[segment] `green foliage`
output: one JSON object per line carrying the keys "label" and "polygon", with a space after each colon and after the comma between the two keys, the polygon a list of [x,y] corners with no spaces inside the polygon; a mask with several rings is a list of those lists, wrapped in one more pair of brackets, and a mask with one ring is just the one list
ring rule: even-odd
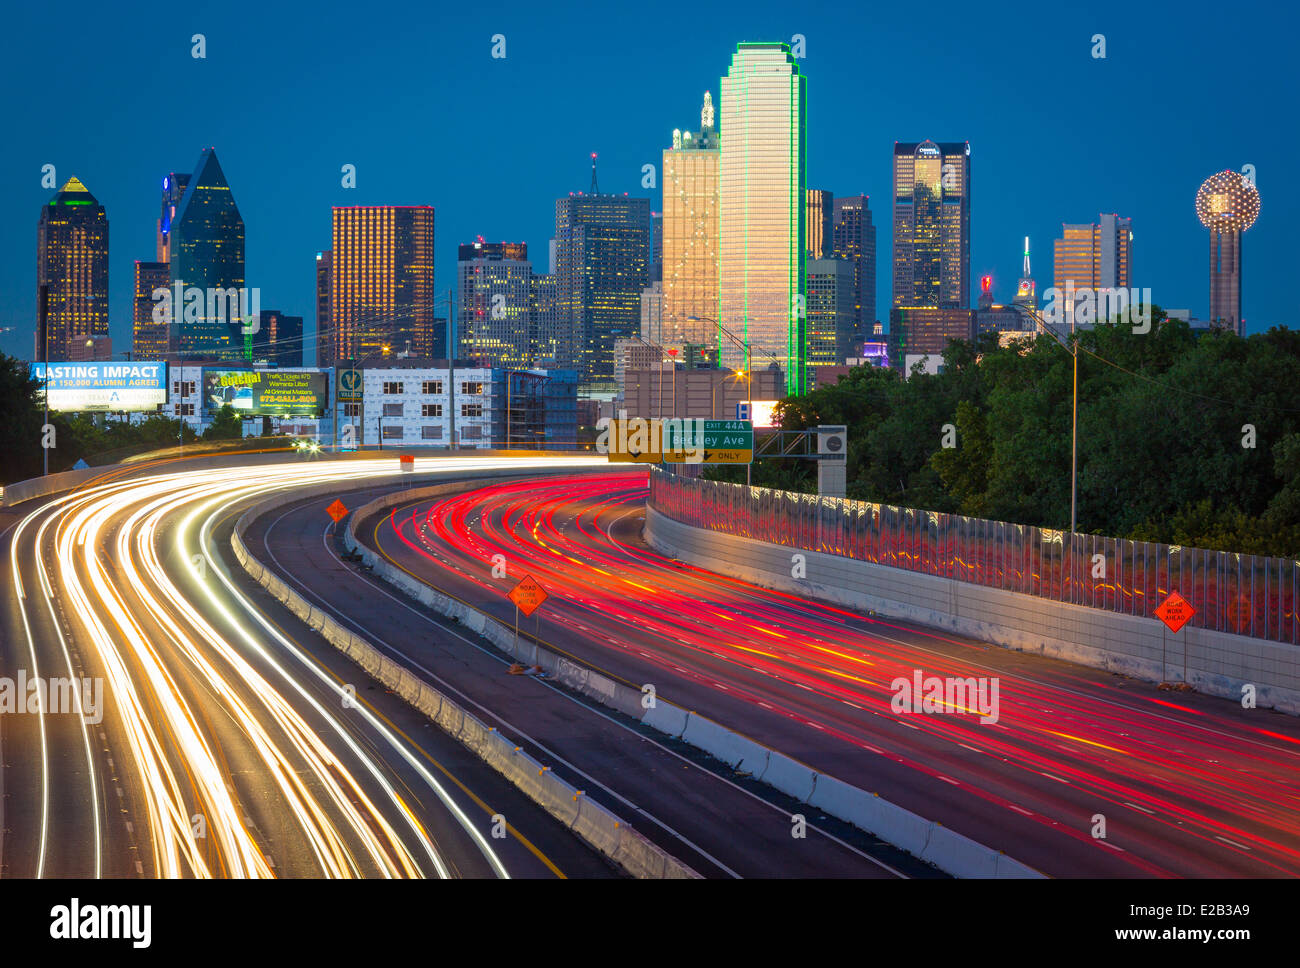
{"label": "green foliage", "polygon": [[204,440],[215,440],[238,439],[243,436],[243,421],[230,404],[224,404],[202,436]]}
{"label": "green foliage", "polygon": [[[1198,335],[1154,306],[1150,332],[1134,333],[1130,325],[1102,324],[1078,334],[1078,530],[1246,553],[1300,557],[1300,406],[1293,389],[1300,385],[1300,333],[1278,328],[1243,339],[1225,331]],[[777,411],[786,430],[840,422],[848,427],[848,496],[855,498],[1056,528],[1069,528],[1073,355],[1052,336],[1041,335],[1006,348],[987,336],[974,343],[951,343],[941,373],[904,375],[868,367],[855,370],[835,384],[783,402]],[[813,492],[817,481],[811,460],[763,460],[753,466],[754,484]],[[711,470],[709,477],[744,481],[744,469]],[[943,426],[956,427],[956,447],[942,448]]]}
{"label": "green foliage", "polygon": [[[54,430],[54,447],[49,450],[49,471],[56,472],[71,469],[80,458],[92,465],[109,463],[121,456],[180,443],[182,431],[187,442],[196,440],[194,432],[180,421],[156,413],[135,424],[107,415],[67,414],[51,413],[48,419]],[[0,481],[6,484],[41,475],[43,468],[42,446],[44,414],[39,402],[40,382],[30,378],[29,364],[0,353],[0,457]]]}

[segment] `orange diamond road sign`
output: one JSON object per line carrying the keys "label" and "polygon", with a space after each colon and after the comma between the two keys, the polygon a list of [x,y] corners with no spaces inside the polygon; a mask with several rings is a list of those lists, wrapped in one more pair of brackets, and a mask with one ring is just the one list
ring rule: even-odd
{"label": "orange diamond road sign", "polygon": [[327,512],[336,523],[348,514],[349,510],[339,499],[337,499],[326,508]]}
{"label": "orange diamond road sign", "polygon": [[511,591],[508,596],[526,616],[530,616],[549,596],[540,584],[527,574]]}
{"label": "orange diamond road sign", "polygon": [[1155,614],[1172,632],[1176,633],[1192,618],[1196,611],[1182,596],[1174,592],[1155,610]]}

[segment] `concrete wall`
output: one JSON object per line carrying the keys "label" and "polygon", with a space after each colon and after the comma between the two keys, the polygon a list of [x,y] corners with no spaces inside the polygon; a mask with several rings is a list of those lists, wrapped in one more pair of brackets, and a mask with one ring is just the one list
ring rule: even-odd
{"label": "concrete wall", "polygon": [[[1175,636],[1157,619],[1112,613],[818,552],[803,551],[752,539],[690,527],[648,507],[644,536],[656,550],[698,566],[765,587],[935,627],[1018,651],[1038,653],[1151,681],[1183,682],[1186,659],[1186,681],[1199,691],[1240,702],[1245,684],[1256,687],[1256,705],[1300,715],[1300,647],[1187,626]],[[806,579],[792,579],[792,555],[805,557]]]}

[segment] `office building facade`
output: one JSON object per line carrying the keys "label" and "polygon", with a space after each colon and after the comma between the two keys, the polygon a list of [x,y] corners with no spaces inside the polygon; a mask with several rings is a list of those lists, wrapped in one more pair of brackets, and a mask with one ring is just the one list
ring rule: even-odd
{"label": "office building facade", "polygon": [[578,370],[584,385],[614,387],[614,342],[640,333],[640,295],[650,282],[650,200],[594,193],[573,195],[556,202],[555,242],[556,312],[555,353],[561,368]]}
{"label": "office building facade", "polygon": [[[201,298],[192,301],[188,298],[170,301],[169,356],[192,359],[237,360],[244,358],[246,328],[243,317],[249,309],[245,276],[245,227],[236,202],[213,147],[204,149],[170,217],[166,250],[171,289],[184,295],[197,288]],[[164,205],[170,213],[169,188],[164,188]]]}
{"label": "office building facade", "polygon": [[[789,392],[802,393],[806,384],[806,338],[804,261],[806,242],[806,82],[787,43],[743,43],[739,45],[721,85],[721,133],[725,145],[720,158],[719,195],[720,216],[719,277],[721,325],[738,341],[753,346],[753,366],[765,366],[774,360],[785,373]],[[746,350],[731,339],[720,339],[722,357],[727,366],[745,367]]]}
{"label": "office building facade", "polygon": [[434,266],[435,214],[433,206],[363,206],[333,208],[332,243],[329,255],[329,355],[317,361],[319,365],[332,365],[340,361],[381,355],[398,356],[420,355],[433,349],[436,292]]}
{"label": "office building facade", "polygon": [[37,265],[38,314],[33,357],[38,361],[69,360],[73,351],[84,354],[86,343],[107,338],[109,330],[108,281],[109,225],[105,209],[74,175],[42,208],[38,222]]}
{"label": "office building facade", "polygon": [[673,131],[672,147],[663,151],[663,216],[662,331],[652,338],[661,344],[683,349],[687,344],[718,344],[719,295],[718,280],[720,144],[711,93],[705,92],[698,133]]}
{"label": "office building facade", "polygon": [[132,351],[136,360],[165,360],[169,351],[170,329],[167,319],[159,310],[159,302],[155,298],[156,291],[168,289],[170,284],[169,267],[166,262],[145,262],[137,261],[134,265],[133,336]]}
{"label": "office building facade", "polygon": [[532,321],[532,268],[525,243],[488,243],[480,239],[473,243],[460,245],[458,249],[457,332],[459,337],[458,356],[490,366],[524,367],[532,365],[534,325]]}
{"label": "office building facade", "polygon": [[823,258],[809,261],[806,266],[808,362],[810,366],[843,365],[846,358],[858,354],[860,345],[855,348],[855,291],[853,265],[846,260]]}
{"label": "office building facade", "polygon": [[1073,317],[1075,300],[1069,293],[1085,288],[1097,292],[1106,289],[1132,287],[1132,220],[1113,214],[1101,214],[1097,223],[1063,224],[1062,237],[1054,241],[1054,284],[1065,308],[1067,324]]}
{"label": "office building facade", "polygon": [[927,141],[916,143],[896,143],[894,152],[893,255],[893,307],[967,308],[970,304],[969,283],[971,183],[971,160],[969,143],[938,143]]}
{"label": "office building facade", "polygon": [[807,260],[818,260],[831,257],[833,252],[834,200],[833,193],[827,190],[806,189],[805,240],[805,255]]}
{"label": "office building facade", "polygon": [[853,269],[854,303],[854,342],[860,342],[871,338],[876,318],[876,228],[873,223],[867,194],[835,198],[833,213],[833,258],[847,260]]}

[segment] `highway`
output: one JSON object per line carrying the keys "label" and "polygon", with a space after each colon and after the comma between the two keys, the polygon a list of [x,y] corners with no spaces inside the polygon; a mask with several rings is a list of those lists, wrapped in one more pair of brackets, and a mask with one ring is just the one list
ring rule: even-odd
{"label": "highway", "polygon": [[[773,592],[662,558],[640,540],[647,478],[639,472],[486,485],[466,494],[409,504],[363,526],[360,536],[401,567],[450,594],[478,603],[507,624],[515,614],[504,593],[527,572],[552,595],[526,629],[551,646],[632,684],[652,683],[663,696],[829,773],[937,821],[1054,876],[1293,876],[1300,871],[1300,725],[1291,717],[1194,694],[1161,692],[1149,684]],[[900,715],[891,709],[893,679],[924,675],[999,678],[1001,714],[994,724],[970,715]],[[492,577],[497,554],[508,564],[506,578]]]}
{"label": "highway", "polygon": [[[706,877],[934,877],[937,872],[903,853],[787,800],[624,716],[531,675],[509,675],[510,660],[469,630],[429,612],[353,564],[343,561],[325,510],[332,495],[306,499],[261,517],[243,537],[250,550],[307,599],[465,705],[591,797],[630,820],[640,832]],[[339,496],[353,509],[383,492],[368,490]],[[792,836],[792,814],[806,814],[807,837]]]}
{"label": "highway", "polygon": [[[122,474],[8,516],[3,539],[4,581],[0,674],[18,684],[62,678],[88,683],[82,703],[55,689],[0,717],[0,877],[611,877],[619,873],[469,752],[364,675],[229,564],[228,529],[238,511],[280,489],[336,481],[397,481],[396,461],[308,462]],[[539,467],[536,460],[448,459],[418,462],[420,470],[472,476],[487,467]],[[223,528],[228,536],[224,546],[212,534]]]}

